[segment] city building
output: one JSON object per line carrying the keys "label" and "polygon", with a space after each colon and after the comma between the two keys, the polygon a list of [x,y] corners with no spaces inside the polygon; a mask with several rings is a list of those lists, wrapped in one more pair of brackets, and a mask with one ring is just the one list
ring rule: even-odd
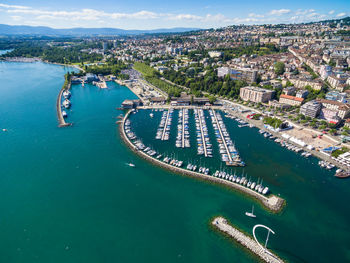
{"label": "city building", "polygon": [[104,53],[106,50],[107,52],[108,47],[108,43],[107,42],[103,42],[102,45]]}
{"label": "city building", "polygon": [[240,98],[245,101],[250,101],[258,103],[261,102],[266,102],[272,99],[273,96],[275,92],[272,90],[265,89],[257,87],[252,86],[248,86],[240,89]]}
{"label": "city building", "polygon": [[282,92],[283,92],[284,95],[288,95],[292,96],[295,95],[296,89],[294,86],[289,86],[285,88],[284,88]]}
{"label": "city building", "polygon": [[312,118],[316,118],[319,114],[322,107],[321,103],[315,100],[313,100],[308,102],[307,102],[300,107],[300,113],[304,115]]}
{"label": "city building", "polygon": [[321,99],[317,99],[318,102],[322,104],[322,106],[328,109],[334,110],[337,111],[338,115],[341,119],[343,119],[347,118],[350,114],[350,105],[340,102],[331,100]]}
{"label": "city building", "polygon": [[223,67],[219,67],[217,70],[217,76],[220,77],[225,77],[226,75],[230,75],[230,78],[234,80],[242,80],[247,82],[250,83],[256,82],[257,78],[257,70],[253,70],[248,68],[237,68]]}
{"label": "city building", "polygon": [[213,58],[217,58],[222,56],[223,53],[218,51],[209,51],[208,53],[209,57]]}
{"label": "city building", "polygon": [[244,68],[232,68],[231,71],[230,75],[231,79],[236,80],[242,80],[248,82],[246,83],[251,83],[256,82],[257,78],[257,70],[255,70]]}
{"label": "city building", "polygon": [[143,104],[141,100],[140,99],[136,99],[134,100],[124,100],[121,105],[123,109],[129,109],[136,108],[138,106],[142,106]]}
{"label": "city building", "polygon": [[282,94],[280,96],[279,102],[282,103],[287,104],[293,106],[300,106],[304,100],[305,99],[293,96]]}
{"label": "city building", "polygon": [[304,99],[308,96],[309,92],[308,90],[298,90],[296,94],[296,97],[300,98],[304,98]]}
{"label": "city building", "polygon": [[336,110],[326,108],[322,108],[319,115],[319,118],[324,119],[330,123],[337,124],[341,119],[338,115],[338,111]]}
{"label": "city building", "polygon": [[339,91],[333,90],[329,92],[328,92],[325,97],[325,99],[330,100],[337,101],[345,103],[348,101],[346,100],[347,94],[345,93],[340,93]]}
{"label": "city building", "polygon": [[291,107],[291,105],[286,104],[278,102],[277,100],[270,100],[269,102],[269,106],[276,109],[287,109]]}
{"label": "city building", "polygon": [[97,81],[99,80],[97,76],[95,74],[91,73],[87,73],[84,78],[84,82],[88,83],[90,82]]}
{"label": "city building", "polygon": [[227,67],[219,67],[217,70],[217,76],[220,77],[225,77],[225,76],[230,74],[231,70],[231,68]]}

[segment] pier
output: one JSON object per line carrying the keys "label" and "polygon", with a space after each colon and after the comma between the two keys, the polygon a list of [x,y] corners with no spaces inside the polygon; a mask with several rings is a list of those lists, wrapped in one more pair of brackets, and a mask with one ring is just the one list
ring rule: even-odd
{"label": "pier", "polygon": [[219,132],[223,143],[225,147],[229,160],[229,163],[226,162],[227,165],[232,165],[233,163],[232,157],[227,145],[226,141],[221,129],[221,125],[219,123],[217,117],[216,112],[217,111],[213,110],[213,115],[216,123],[218,127]]}
{"label": "pier", "polygon": [[[65,89],[62,88],[59,93],[56,102],[56,107],[58,120],[59,124],[58,126],[61,127],[65,127],[70,126],[73,124],[71,123],[67,123],[64,118],[62,113],[61,106],[62,95],[65,90]],[[67,89],[69,89],[71,85],[70,86],[70,82]]]}
{"label": "pier", "polygon": [[220,231],[224,233],[248,249],[257,256],[264,261],[270,263],[283,263],[284,261],[277,256],[272,253],[258,243],[253,239],[247,235],[243,233],[229,224],[225,218],[221,217],[215,217],[211,223],[211,224]]}
{"label": "pier", "polygon": [[182,148],[185,148],[185,111],[184,109],[180,110],[182,111]]}
{"label": "pier", "polygon": [[131,111],[128,111],[119,125],[119,129],[121,136],[123,140],[130,149],[142,158],[147,160],[154,164],[179,174],[198,178],[202,179],[207,180],[214,183],[218,183],[239,191],[253,198],[261,203],[264,207],[273,212],[280,212],[284,206],[285,200],[279,197],[272,194],[265,196],[253,190],[242,185],[238,184],[216,177],[210,175],[206,175],[198,172],[187,170],[183,168],[173,166],[158,159],[149,155],[142,151],[137,148],[133,143],[127,136],[125,132],[125,123]]}
{"label": "pier", "polygon": [[203,118],[205,117],[201,115],[202,111],[201,109],[198,109],[198,116],[200,128],[202,140],[204,152],[205,157],[208,157],[206,143],[204,136],[203,127],[202,120],[202,116]]}
{"label": "pier", "polygon": [[165,140],[164,139],[165,136],[168,123],[169,116],[170,112],[170,108],[167,112],[167,115],[165,123],[162,134],[161,140]]}

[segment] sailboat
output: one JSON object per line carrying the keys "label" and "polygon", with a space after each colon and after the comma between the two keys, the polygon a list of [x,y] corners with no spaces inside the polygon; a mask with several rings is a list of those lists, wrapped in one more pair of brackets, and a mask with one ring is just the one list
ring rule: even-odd
{"label": "sailboat", "polygon": [[256,218],[256,215],[254,215],[254,206],[252,206],[252,211],[250,212],[245,212],[245,215],[249,217]]}
{"label": "sailboat", "polygon": [[136,166],[132,163],[127,163],[127,165],[131,167],[135,167]]}

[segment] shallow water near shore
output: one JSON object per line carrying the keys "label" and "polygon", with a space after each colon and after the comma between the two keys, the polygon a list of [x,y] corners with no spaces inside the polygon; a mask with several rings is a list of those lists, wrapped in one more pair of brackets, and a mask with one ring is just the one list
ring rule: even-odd
{"label": "shallow water near shore", "polygon": [[[238,262],[255,262],[256,258],[240,247],[209,228],[209,220],[216,215],[224,215],[239,228],[250,233],[255,223],[266,224],[276,232],[276,236],[270,236],[269,246],[281,257],[293,262],[345,262],[350,260],[349,237],[350,225],[348,221],[350,213],[348,208],[350,180],[337,180],[332,173],[318,167],[316,158],[306,159],[261,136],[256,129],[238,128],[234,120],[224,119],[229,132],[247,166],[243,171],[253,178],[263,178],[274,194],[279,194],[287,200],[287,206],[282,214],[274,215],[261,208],[257,203],[235,191],[189,177],[180,176],[157,167],[138,157],[126,147],[119,136],[116,118],[122,112],[115,109],[123,100],[137,98],[126,88],[110,82],[107,90],[101,90],[91,85],[73,85],[71,101],[73,106],[68,112],[68,121],[75,123],[72,127],[58,128],[55,104],[57,95],[64,81],[64,74],[68,68],[41,63],[4,63],[0,64],[2,80],[0,102],[0,129],[6,128],[9,132],[0,132],[1,167],[0,178],[0,234],[0,262]],[[159,119],[157,114],[151,121],[147,111],[140,111],[130,117],[135,129],[145,143],[168,152],[175,148],[177,113],[174,114],[170,142],[155,142],[154,138]],[[196,143],[191,133],[191,148],[184,153],[190,159],[198,158],[195,152]],[[257,219],[246,218],[244,212],[250,210],[254,203]],[[259,238],[263,240],[266,233],[259,231]],[[208,128],[212,129],[210,119],[206,119]],[[135,169],[127,166],[129,162],[135,163]],[[211,138],[214,148],[217,143]],[[210,162],[217,165],[213,158]]]}

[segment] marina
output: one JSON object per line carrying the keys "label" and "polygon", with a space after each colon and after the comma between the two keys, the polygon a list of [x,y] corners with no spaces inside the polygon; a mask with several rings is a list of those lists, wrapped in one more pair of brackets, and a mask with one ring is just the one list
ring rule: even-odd
{"label": "marina", "polygon": [[[128,118],[130,114],[135,112],[135,110],[130,110],[125,116],[121,126],[120,124],[121,133],[126,143],[131,146],[132,149],[141,156],[161,166],[182,174],[199,177],[215,182],[221,183],[243,192],[257,199],[268,209],[276,212],[281,210],[285,201],[281,198],[269,193],[269,187],[262,187],[262,183],[254,182],[254,187],[256,184],[256,188],[248,187],[248,181],[244,176],[240,177],[218,170],[214,173],[210,174],[210,168],[200,165],[198,166],[188,162],[186,168],[182,168],[185,164],[183,160],[179,160],[173,153],[169,156],[164,156],[161,160],[163,154],[153,149],[153,147],[145,145],[140,138],[132,137],[133,133],[130,129],[130,121]],[[165,125],[169,116],[169,113],[163,113],[161,118]]]}
{"label": "marina", "polygon": [[[203,108],[208,126],[208,134],[213,145],[213,158],[198,157],[193,111],[189,109],[190,148],[175,148],[176,124],[172,124],[171,135],[168,142],[154,139],[162,112],[150,109],[130,115],[130,129],[145,145],[158,152],[152,158],[143,151],[131,151],[132,145],[124,144],[115,123],[116,117],[126,112],[115,110],[124,99],[137,99],[127,88],[111,82],[107,83],[109,88],[100,90],[88,83],[82,89],[80,85],[72,85],[71,101],[75,111],[68,111],[69,120],[80,124],[68,129],[57,129],[56,108],[52,105],[63,82],[64,67],[40,63],[22,64],[3,63],[4,86],[0,106],[2,112],[6,113],[11,108],[11,114],[3,114],[2,126],[8,129],[0,137],[3,156],[0,161],[3,170],[1,183],[3,222],[0,226],[4,241],[1,247],[2,259],[7,262],[15,261],[38,262],[38,258],[32,252],[47,247],[47,252],[40,255],[41,261],[65,262],[75,258],[90,262],[102,262],[101,253],[106,254],[110,260],[130,262],[173,262],[181,260],[185,262],[232,262],[232,258],[241,263],[256,262],[255,256],[217,234],[208,231],[208,219],[221,213],[244,233],[250,233],[253,226],[260,222],[272,227],[276,232],[269,242],[269,247],[287,262],[343,262],[348,260],[348,226],[349,210],[344,208],[342,200],[347,199],[350,180],[334,178],[334,170],[328,170],[319,166],[318,159],[313,156],[307,158],[258,133],[258,128],[239,127],[240,123],[222,116],[229,133],[246,164],[245,168],[235,167],[232,172],[222,163],[222,171],[246,177],[256,182],[259,177],[271,188],[271,193],[286,200],[288,205],[278,216],[268,211],[240,185],[186,169],[187,163],[210,169],[210,175],[220,168],[220,157],[207,110]],[[165,156],[184,161],[183,167],[163,166],[162,160]],[[251,211],[253,202],[257,219],[247,217],[244,212]],[[35,237],[34,232],[46,233],[48,223],[51,227],[50,234]],[[129,245],[136,247],[138,253],[127,253]],[[149,253],[155,246],[161,248],[156,256]],[[26,86],[18,75],[18,68],[26,78]],[[257,229],[259,240],[265,241],[266,231],[260,234]],[[179,119],[175,109],[174,122]],[[33,149],[40,149],[34,156]],[[39,96],[27,96],[28,92]],[[189,173],[182,177],[184,169]],[[51,74],[41,74],[50,70]],[[338,222],[330,227],[330,222]],[[29,104],[38,107],[25,107]],[[155,117],[150,118],[151,111]],[[23,119],[24,111],[27,117]],[[19,160],[24,164],[18,165]]]}

